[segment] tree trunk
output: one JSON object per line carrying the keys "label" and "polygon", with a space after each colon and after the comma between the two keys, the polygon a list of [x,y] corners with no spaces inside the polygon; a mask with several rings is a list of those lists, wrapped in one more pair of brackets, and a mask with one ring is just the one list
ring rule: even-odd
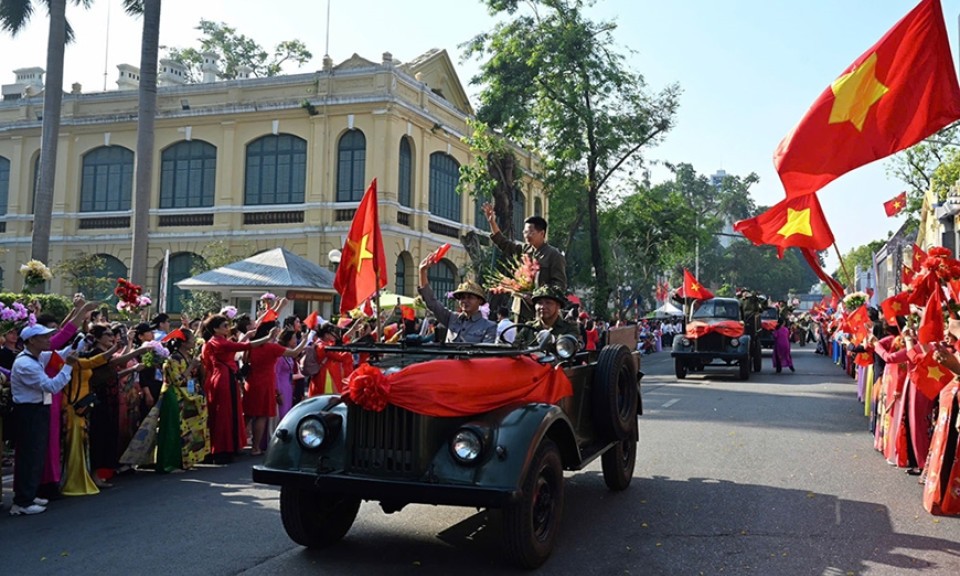
{"label": "tree trunk", "polygon": [[[56,162],[60,124],[60,117],[63,89],[63,71],[66,35],[65,0],[49,0],[48,5],[50,21],[49,28],[43,110],[40,159],[40,171],[34,204],[34,218],[31,243],[31,258],[49,264],[49,256],[53,198],[56,170]],[[45,285],[38,288],[43,291]]]}
{"label": "tree trunk", "polygon": [[515,185],[515,157],[509,152],[499,156],[492,155],[488,157],[488,168],[491,176],[498,183],[493,191],[494,205],[497,221],[503,235],[509,239],[518,239],[519,231],[513,229],[513,193]]}
{"label": "tree trunk", "polygon": [[610,291],[609,281],[600,243],[598,207],[598,191],[592,183],[587,191],[588,197],[588,215],[591,255],[595,272],[596,290],[596,312],[602,318],[607,318],[607,308]]}
{"label": "tree trunk", "polygon": [[149,235],[149,211],[152,204],[152,170],[154,158],[154,131],[157,101],[157,69],[159,46],[159,32],[161,8],[161,0],[144,0],[143,23],[141,53],[138,113],[138,132],[136,158],[135,192],[133,200],[133,223],[132,256],[130,270],[130,280],[142,286],[146,282]]}

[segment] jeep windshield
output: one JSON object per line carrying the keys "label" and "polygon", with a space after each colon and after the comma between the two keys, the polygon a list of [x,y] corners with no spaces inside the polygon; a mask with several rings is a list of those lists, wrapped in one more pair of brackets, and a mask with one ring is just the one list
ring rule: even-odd
{"label": "jeep windshield", "polygon": [[736,301],[728,301],[706,300],[696,305],[692,315],[692,319],[717,319],[740,320],[739,306]]}
{"label": "jeep windshield", "polygon": [[768,308],[761,313],[761,320],[778,320],[779,315],[779,311],[775,308]]}

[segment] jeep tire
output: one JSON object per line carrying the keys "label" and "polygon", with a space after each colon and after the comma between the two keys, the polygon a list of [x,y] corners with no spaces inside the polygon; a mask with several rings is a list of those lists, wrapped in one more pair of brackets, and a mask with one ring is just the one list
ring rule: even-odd
{"label": "jeep tire", "polygon": [[676,378],[679,380],[686,378],[688,371],[686,365],[679,359],[675,359],[675,370]]}
{"label": "jeep tire", "polygon": [[284,528],[290,538],[300,545],[315,549],[323,548],[339,542],[348,532],[356,518],[360,504],[360,499],[356,497],[324,493],[319,491],[286,485],[281,487],[280,502],[281,517]]}
{"label": "jeep tire", "polygon": [[630,485],[635,468],[638,442],[632,434],[630,438],[619,442],[605,452],[601,457],[602,471],[604,480],[608,488],[612,491],[623,491]]}
{"label": "jeep tire", "polygon": [[749,380],[750,375],[751,371],[751,366],[750,355],[742,358],[738,361],[739,375],[740,380],[746,381]]}
{"label": "jeep tire", "polygon": [[631,437],[636,422],[638,407],[638,395],[635,365],[627,347],[622,345],[609,345],[601,350],[598,360],[591,393],[594,426],[603,440],[623,440]]}
{"label": "jeep tire", "polygon": [[559,532],[564,500],[564,484],[562,463],[558,446],[548,438],[544,438],[529,465],[521,484],[521,495],[519,499],[503,508],[503,533],[506,552],[511,560],[524,568],[531,569],[541,566],[550,555]]}

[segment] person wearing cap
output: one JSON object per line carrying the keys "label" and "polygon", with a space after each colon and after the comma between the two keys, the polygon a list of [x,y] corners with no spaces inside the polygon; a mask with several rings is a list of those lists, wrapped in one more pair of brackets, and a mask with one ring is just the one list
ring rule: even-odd
{"label": "person wearing cap", "polygon": [[418,291],[428,309],[435,315],[438,321],[447,327],[446,342],[481,343],[495,343],[497,334],[497,324],[482,315],[480,308],[486,301],[486,295],[480,286],[472,280],[463,281],[452,294],[459,304],[459,312],[448,309],[438,302],[429,284],[428,269],[437,263],[428,255],[419,265],[419,284]]}
{"label": "person wearing cap", "polygon": [[72,377],[72,365],[76,360],[76,354],[69,355],[63,368],[53,377],[47,376],[45,369],[55,351],[50,353],[50,336],[56,330],[37,324],[24,327],[19,334],[25,348],[15,359],[11,374],[11,383],[17,429],[18,445],[15,454],[14,487],[14,499],[10,515],[30,515],[45,512],[47,501],[37,498],[37,489],[41,480],[50,427],[50,406],[53,394],[63,389]]}
{"label": "person wearing cap", "polygon": [[577,324],[568,321],[562,318],[561,311],[566,302],[564,292],[560,288],[548,285],[537,288],[532,295],[532,299],[536,312],[537,318],[526,324],[534,330],[521,330],[517,337],[522,339],[527,346],[535,342],[537,333],[543,330],[548,330],[556,338],[566,334],[572,335],[582,342]]}

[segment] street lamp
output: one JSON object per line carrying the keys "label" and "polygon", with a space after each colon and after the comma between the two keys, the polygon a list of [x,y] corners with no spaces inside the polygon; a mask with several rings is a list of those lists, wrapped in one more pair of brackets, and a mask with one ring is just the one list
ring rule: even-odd
{"label": "street lamp", "polygon": [[328,259],[330,263],[334,265],[334,268],[340,262],[342,255],[341,250],[334,248],[328,252]]}

